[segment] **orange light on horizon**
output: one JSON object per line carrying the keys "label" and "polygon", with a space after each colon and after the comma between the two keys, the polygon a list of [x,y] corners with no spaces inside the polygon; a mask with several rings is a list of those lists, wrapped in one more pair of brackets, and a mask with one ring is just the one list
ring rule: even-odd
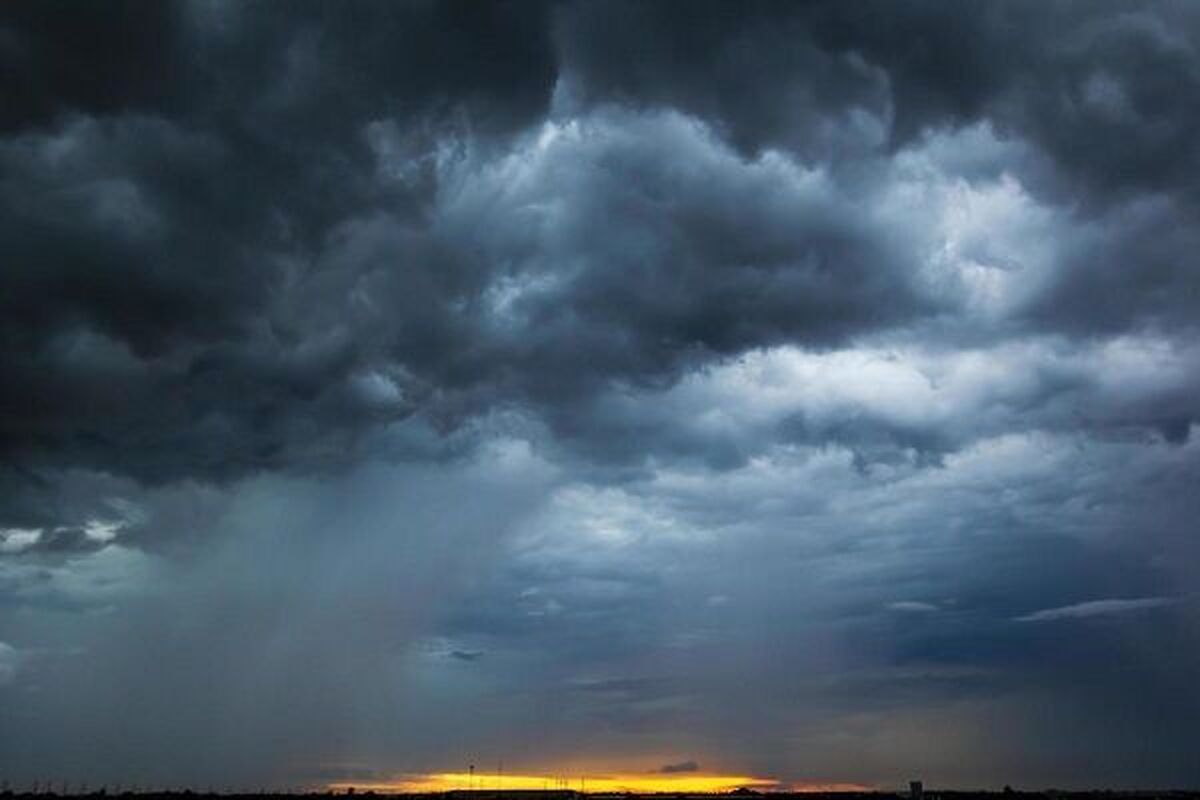
{"label": "orange light on horizon", "polygon": [[[775,779],[750,776],[695,773],[660,773],[582,774],[576,773],[570,779],[568,789],[584,788],[589,793],[629,792],[634,793],[726,793],[742,787],[765,792],[817,792],[864,791],[871,787],[850,783],[796,782],[786,784]],[[534,790],[564,788],[558,779],[542,775],[506,774],[502,775],[459,772],[400,775],[391,780],[360,782],[345,781],[327,784],[326,788],[334,791],[355,790],[382,793],[436,793],[473,788],[480,791],[497,790]]]}

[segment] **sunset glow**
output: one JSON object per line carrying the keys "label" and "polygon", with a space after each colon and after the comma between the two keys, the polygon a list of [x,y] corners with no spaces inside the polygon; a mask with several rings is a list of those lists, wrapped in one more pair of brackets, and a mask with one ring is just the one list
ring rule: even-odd
{"label": "sunset glow", "polygon": [[[741,775],[723,775],[698,773],[678,774],[634,773],[607,774],[571,776],[567,787],[576,790],[582,788],[589,792],[727,792],[742,786],[767,791],[793,788],[773,779]],[[330,784],[328,788],[338,790],[353,788],[360,791],[369,790],[380,792],[440,792],[473,788],[484,790],[493,789],[520,790],[561,788],[560,779],[554,776],[513,774],[500,776],[451,772],[446,773],[412,774],[398,776],[395,780],[371,783],[342,782]]]}

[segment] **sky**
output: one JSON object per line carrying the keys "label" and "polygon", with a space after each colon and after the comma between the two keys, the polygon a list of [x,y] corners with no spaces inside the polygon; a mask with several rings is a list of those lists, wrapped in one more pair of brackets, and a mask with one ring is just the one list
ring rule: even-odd
{"label": "sky", "polygon": [[0,779],[98,785],[253,787],[454,783],[467,771],[612,786],[701,779],[771,786],[857,785],[1197,787],[1200,653],[1200,5],[1189,2],[347,2],[50,2],[6,2],[0,10],[0,713]]}

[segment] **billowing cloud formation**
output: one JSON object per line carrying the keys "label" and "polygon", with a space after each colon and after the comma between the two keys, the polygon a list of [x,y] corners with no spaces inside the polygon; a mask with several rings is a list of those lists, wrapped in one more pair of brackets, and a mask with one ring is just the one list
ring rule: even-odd
{"label": "billowing cloud formation", "polygon": [[1192,785],[1200,776],[1185,743],[1199,707],[1195,577],[1200,376],[1197,161],[1200,11],[1184,3],[1012,3],[975,10],[937,3],[664,3],[294,3],[284,7],[185,1],[163,6],[12,4],[0,11],[0,242],[0,752],[16,779],[237,784],[461,772],[466,763],[500,761],[524,775],[644,774],[688,768],[795,783],[902,782]]}

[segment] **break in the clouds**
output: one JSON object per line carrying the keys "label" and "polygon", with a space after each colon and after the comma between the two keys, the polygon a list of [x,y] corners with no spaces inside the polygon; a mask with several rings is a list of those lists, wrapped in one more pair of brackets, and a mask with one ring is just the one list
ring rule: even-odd
{"label": "break in the clouds", "polygon": [[512,775],[729,775],[787,783],[895,785],[915,776],[937,784],[1188,785],[1200,779],[1188,742],[1200,704],[1196,564],[1200,469],[1200,195],[1200,8],[1184,3],[634,3],[223,3],[8,3],[0,13],[0,452],[0,756],[10,780],[237,785],[386,781],[502,760]]}

